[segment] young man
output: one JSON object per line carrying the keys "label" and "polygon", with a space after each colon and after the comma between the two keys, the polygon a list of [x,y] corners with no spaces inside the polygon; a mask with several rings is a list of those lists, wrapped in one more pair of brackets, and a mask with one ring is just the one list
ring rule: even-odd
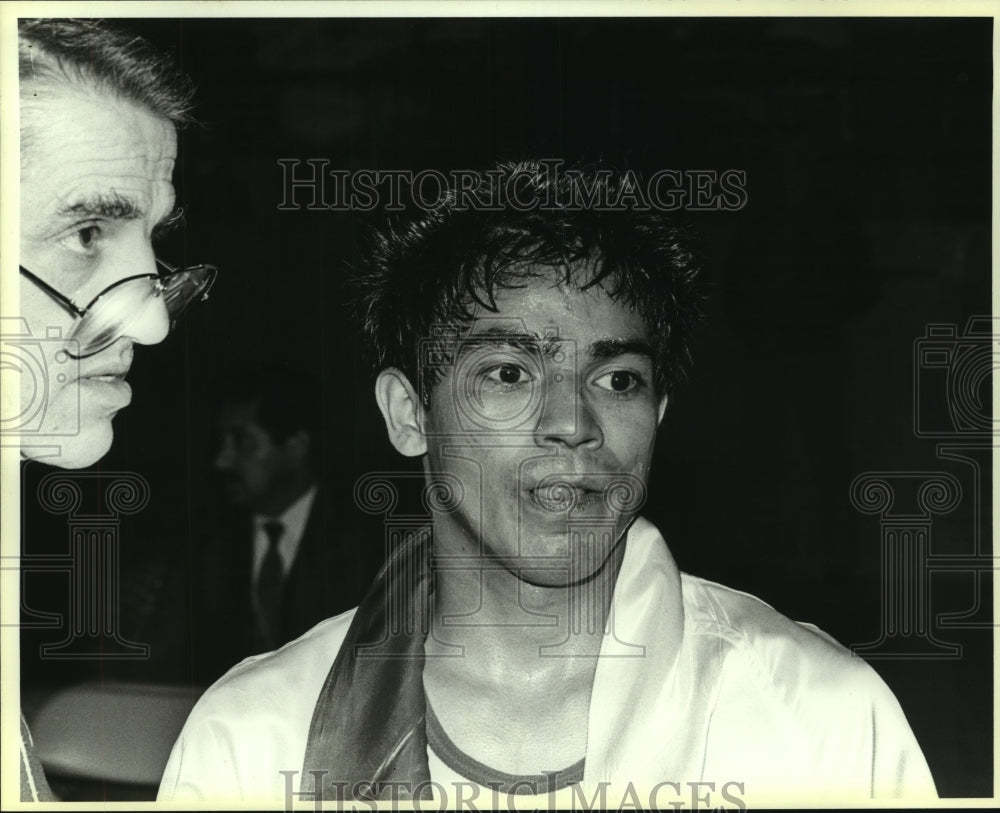
{"label": "young man", "polygon": [[[171,180],[176,154],[176,128],[187,120],[192,89],[184,77],[141,39],[94,21],[64,20],[24,20],[19,22],[21,172],[20,177],[20,317],[6,341],[32,357],[20,381],[19,412],[5,418],[5,432],[21,433],[21,456],[65,468],[80,468],[96,462],[108,451],[113,438],[112,419],[132,398],[126,378],[136,344],[156,344],[166,337],[172,319],[210,287],[215,270],[205,266],[169,273],[155,258],[151,239],[156,231],[177,221]],[[21,794],[23,801],[52,798],[32,751],[30,734],[21,720]]]}
{"label": "young man", "polygon": [[513,794],[536,806],[717,806],[774,800],[823,801],[934,795],[930,773],[894,696],[870,668],[815,628],[791,622],[753,597],[679,573],[659,531],[640,516],[657,429],[688,360],[688,333],[699,312],[698,274],[682,230],[660,212],[630,207],[627,176],[584,170],[574,178],[533,162],[478,175],[479,200],[496,201],[502,184],[508,205],[476,208],[458,193],[408,227],[383,235],[359,281],[366,334],[377,360],[376,398],[395,449],[422,462],[430,522],[405,534],[359,609],[325,622],[282,650],[240,664],[203,696],[176,745],[161,786],[161,799],[243,800],[277,805],[319,799],[398,799],[443,796],[449,806],[507,807]]}

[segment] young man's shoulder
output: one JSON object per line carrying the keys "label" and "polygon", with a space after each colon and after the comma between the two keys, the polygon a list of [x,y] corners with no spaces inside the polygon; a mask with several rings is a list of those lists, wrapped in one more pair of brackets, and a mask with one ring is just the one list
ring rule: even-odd
{"label": "young man's shoulder", "polygon": [[250,690],[263,697],[275,693],[283,696],[306,688],[309,683],[323,680],[330,668],[356,612],[356,608],[320,622],[302,635],[276,650],[247,658],[232,668],[210,688],[205,697],[213,693],[226,693],[241,694]]}
{"label": "young man's shoulder", "polygon": [[851,652],[832,637],[812,624],[791,620],[766,602],[752,594],[682,572],[681,580],[686,617],[690,625],[690,632],[697,634],[719,634],[736,645],[755,647],[764,646],[778,639],[789,639],[816,656],[854,660]]}
{"label": "young man's shoulder", "polygon": [[[231,669],[205,692],[193,709],[172,752],[160,788],[160,800],[220,799],[248,801],[274,798],[274,789],[281,780],[275,771],[301,772],[314,705],[356,611],[352,610],[322,622],[297,639],[275,651],[248,658]],[[299,787],[294,776],[290,786]]]}
{"label": "young man's shoulder", "polygon": [[746,670],[759,672],[760,679],[778,689],[783,683],[800,689],[844,686],[844,680],[882,683],[870,666],[829,635],[812,624],[790,620],[761,599],[750,594],[687,574],[681,574],[685,616],[685,635],[712,641],[717,657],[725,661],[736,661]]}
{"label": "young man's shoulder", "polygon": [[[792,621],[754,596],[685,574],[682,578],[685,622],[685,637],[693,679],[709,696],[705,698],[712,722],[705,745],[706,765],[716,765],[720,774],[743,771],[761,787],[786,788],[790,792],[854,793],[870,797],[935,796],[933,780],[896,697],[871,666],[813,625]],[[745,733],[753,732],[755,749],[745,748]],[[791,777],[802,779],[800,787],[790,788]]]}

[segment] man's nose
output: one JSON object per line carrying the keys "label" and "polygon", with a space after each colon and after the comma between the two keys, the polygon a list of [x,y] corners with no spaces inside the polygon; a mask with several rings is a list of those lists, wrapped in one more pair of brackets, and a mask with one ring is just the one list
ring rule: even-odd
{"label": "man's nose", "polygon": [[[126,337],[139,344],[152,345],[163,341],[170,331],[170,320],[162,293],[158,292],[145,299],[133,314],[129,314],[121,330],[121,335]],[[122,254],[119,260],[120,266],[117,278],[122,279],[147,274],[160,275],[151,243],[144,238]]]}
{"label": "man's nose", "polygon": [[162,294],[158,293],[144,302],[137,313],[130,317],[123,328],[122,334],[139,344],[151,345],[162,342],[168,334],[170,329],[170,320]]}
{"label": "man's nose", "polygon": [[540,417],[533,436],[538,446],[563,446],[569,448],[584,446],[590,449],[599,449],[603,443],[603,434],[599,421],[580,389],[579,376],[571,373],[557,372],[551,376],[544,390]]}

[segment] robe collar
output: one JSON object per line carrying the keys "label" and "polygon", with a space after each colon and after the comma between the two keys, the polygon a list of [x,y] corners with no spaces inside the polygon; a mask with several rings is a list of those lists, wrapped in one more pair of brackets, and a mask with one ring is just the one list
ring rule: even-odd
{"label": "robe collar", "polygon": [[[303,767],[303,792],[321,793],[318,801],[432,799],[427,755],[426,710],[423,682],[424,642],[430,627],[430,599],[432,591],[431,528],[416,530],[395,549],[357,611],[318,698],[311,721]],[[641,517],[629,528],[625,555],[616,584],[592,694],[585,779],[605,779],[628,759],[630,735],[639,735],[628,723],[636,708],[650,708],[676,677],[676,664],[683,637],[684,618],[679,572],[657,529]],[[309,792],[307,775],[317,784]]]}

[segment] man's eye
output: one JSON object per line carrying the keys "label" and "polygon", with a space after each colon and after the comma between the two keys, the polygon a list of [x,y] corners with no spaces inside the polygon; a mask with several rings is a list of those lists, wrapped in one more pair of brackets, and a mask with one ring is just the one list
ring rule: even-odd
{"label": "man's eye", "polygon": [[596,379],[595,384],[602,389],[609,390],[614,393],[623,394],[631,391],[637,387],[641,382],[639,376],[629,371],[621,370],[617,370],[605,374]]}
{"label": "man's eye", "polygon": [[524,383],[530,378],[527,372],[517,365],[511,364],[501,364],[486,371],[486,378],[492,382],[504,385],[514,385]]}
{"label": "man's eye", "polygon": [[101,226],[94,224],[88,224],[78,228],[71,234],[64,238],[63,242],[70,250],[88,253],[94,249],[98,240],[102,233]]}

